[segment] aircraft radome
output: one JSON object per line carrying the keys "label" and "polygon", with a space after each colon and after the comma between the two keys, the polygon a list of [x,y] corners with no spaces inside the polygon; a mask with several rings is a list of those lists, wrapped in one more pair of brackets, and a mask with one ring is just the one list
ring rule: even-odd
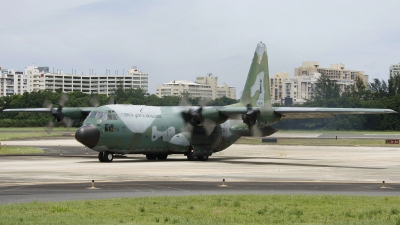
{"label": "aircraft radome", "polygon": [[98,157],[100,162],[112,162],[114,154],[145,154],[148,160],[165,160],[171,154],[179,154],[187,156],[188,160],[206,161],[214,153],[226,149],[242,136],[268,136],[278,131],[270,126],[282,119],[317,118],[329,118],[339,114],[374,114],[397,113],[390,109],[342,108],[271,107],[268,61],[265,43],[258,43],[247,78],[240,102],[232,105],[215,107],[197,106],[175,106],[161,107],[138,105],[111,104],[98,107],[78,108],[69,108],[60,106],[56,108],[7,109],[3,112],[22,112],[51,113],[60,122],[65,117],[75,120],[84,120],[83,124],[75,133],[75,139],[92,150],[99,152]]}

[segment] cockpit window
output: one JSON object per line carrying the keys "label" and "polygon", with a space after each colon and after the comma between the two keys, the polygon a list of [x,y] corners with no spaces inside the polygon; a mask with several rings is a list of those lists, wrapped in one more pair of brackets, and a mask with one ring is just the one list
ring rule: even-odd
{"label": "cockpit window", "polygon": [[111,110],[108,110],[107,119],[108,120],[112,120],[112,114]]}
{"label": "cockpit window", "polygon": [[88,118],[93,118],[105,120],[118,120],[118,117],[115,111],[113,110],[108,110],[107,112],[103,112],[93,111],[89,114]]}
{"label": "cockpit window", "polygon": [[96,116],[95,117],[95,118],[100,119],[106,119],[107,117],[106,118],[106,113],[102,112],[97,112]]}
{"label": "cockpit window", "polygon": [[95,111],[91,111],[88,117],[89,118],[95,118],[97,112]]}
{"label": "cockpit window", "polygon": [[113,110],[112,115],[112,120],[118,120],[118,116],[117,115]]}
{"label": "cockpit window", "polygon": [[113,110],[108,110],[107,120],[117,120],[118,118],[115,111]]}

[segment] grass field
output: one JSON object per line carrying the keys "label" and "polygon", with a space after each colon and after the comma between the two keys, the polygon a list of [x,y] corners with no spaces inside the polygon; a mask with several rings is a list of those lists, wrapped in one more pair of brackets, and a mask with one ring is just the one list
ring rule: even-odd
{"label": "grass field", "polygon": [[50,134],[45,131],[45,128],[41,127],[31,127],[27,128],[0,128],[0,141],[10,140],[15,139],[29,138],[42,137],[48,137],[61,136],[63,131],[64,132],[72,132],[76,131],[76,128],[54,128]]}
{"label": "grass field", "polygon": [[[38,132],[45,132],[45,128],[43,127],[0,127],[0,132]],[[77,128],[73,127],[69,128],[61,127],[54,127],[52,130],[52,131],[57,132],[63,132],[72,131],[72,132],[77,130]]]}
{"label": "grass field", "polygon": [[302,195],[217,195],[213,196],[150,197],[100,200],[91,200],[51,203],[34,202],[25,204],[14,204],[0,205],[0,224],[400,224],[400,197],[379,197],[314,195],[310,196]]}
{"label": "grass field", "polygon": [[21,146],[6,146],[2,145],[0,149],[0,155],[9,154],[31,154],[44,153],[44,150],[38,148]]}
{"label": "grass field", "polygon": [[400,131],[362,131],[364,130],[358,131],[354,130],[350,131],[346,131],[328,130],[280,130],[277,132],[286,133],[312,133],[337,134],[356,134],[360,133],[365,134],[400,134]]}
{"label": "grass field", "polygon": [[261,138],[240,138],[235,144],[242,144],[265,145],[294,145],[317,146],[384,146],[389,147],[400,146],[398,145],[392,145],[386,144],[384,140],[370,139],[337,139],[339,140],[331,139],[315,139],[311,138],[305,139],[277,139],[277,143],[263,143]]}

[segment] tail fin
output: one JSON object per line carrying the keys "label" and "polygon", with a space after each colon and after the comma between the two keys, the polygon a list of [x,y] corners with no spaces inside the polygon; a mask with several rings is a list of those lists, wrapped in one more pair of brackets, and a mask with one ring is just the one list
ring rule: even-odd
{"label": "tail fin", "polygon": [[247,78],[244,89],[242,94],[241,99],[238,105],[244,106],[248,104],[258,107],[271,107],[270,88],[269,71],[268,62],[268,58],[266,50],[266,45],[260,41],[257,46]]}

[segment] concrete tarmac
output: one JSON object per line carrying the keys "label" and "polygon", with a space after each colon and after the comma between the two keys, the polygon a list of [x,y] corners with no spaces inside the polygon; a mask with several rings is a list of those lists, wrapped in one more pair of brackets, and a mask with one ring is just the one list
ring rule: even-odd
{"label": "concrete tarmac", "polygon": [[[15,142],[8,141],[1,144],[36,146],[45,149],[46,154],[25,156],[0,156],[0,203],[39,201],[51,201],[102,198],[148,196],[157,195],[182,195],[242,193],[279,194],[339,194],[362,195],[400,195],[400,148],[396,145],[385,147],[356,147],[310,146],[252,145],[234,145],[219,153],[212,155],[208,162],[187,161],[183,155],[170,155],[166,161],[149,161],[142,155],[129,155],[125,158],[115,158],[112,163],[99,163],[97,157],[97,153],[86,149],[72,138],[63,138],[59,139],[21,140]],[[98,189],[88,189],[93,179]],[[220,187],[223,178],[229,187]],[[380,188],[385,180],[385,188]]]}

